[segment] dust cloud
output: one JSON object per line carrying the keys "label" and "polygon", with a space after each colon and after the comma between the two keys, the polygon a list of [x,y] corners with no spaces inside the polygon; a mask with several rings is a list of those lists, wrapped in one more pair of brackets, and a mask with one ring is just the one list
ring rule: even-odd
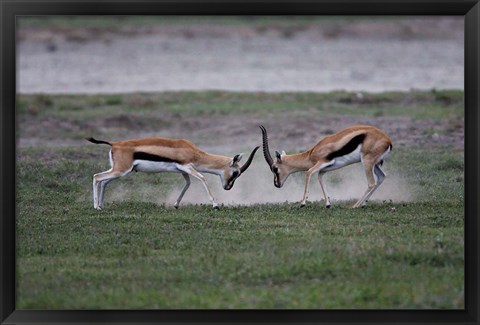
{"label": "dust cloud", "polygon": [[[217,176],[206,174],[207,181],[217,202],[227,206],[273,203],[297,203],[302,199],[305,185],[305,173],[291,174],[281,189],[276,188],[273,183],[273,175],[266,164],[258,159],[250,167],[236,182],[234,186],[230,191],[226,191],[222,188],[220,178]],[[332,204],[339,202],[359,199],[364,193],[367,188],[367,180],[361,164],[355,164],[332,172],[326,173],[324,177],[324,183]],[[408,188],[407,181],[394,171],[390,171],[387,163],[382,168],[388,176],[384,182],[373,195],[370,200],[374,202],[390,201],[395,203],[412,201],[413,197]],[[192,179],[191,185],[184,197],[181,204],[209,204],[208,197],[204,188],[198,180]],[[318,182],[317,173],[310,179],[308,202],[323,201],[323,196]],[[183,180],[179,181],[179,185],[171,191],[166,202],[161,202],[169,205],[175,202],[183,186]]]}

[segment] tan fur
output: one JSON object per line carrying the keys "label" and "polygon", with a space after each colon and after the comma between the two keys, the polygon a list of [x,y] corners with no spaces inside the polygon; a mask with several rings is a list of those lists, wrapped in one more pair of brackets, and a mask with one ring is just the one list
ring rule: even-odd
{"label": "tan fur", "polygon": [[[93,184],[94,208],[101,209],[103,205],[103,195],[105,187],[111,180],[127,175],[135,168],[142,171],[157,172],[168,171],[181,173],[185,179],[186,184],[174,206],[177,207],[190,184],[189,176],[195,177],[203,184],[212,204],[214,208],[219,207],[212,195],[206,179],[199,171],[210,173],[220,176],[224,189],[227,190],[231,189],[235,181],[249,166],[258,147],[254,150],[244,166],[240,167],[238,163],[239,159],[235,159],[225,156],[209,154],[201,150],[188,140],[181,139],[155,138],[136,139],[109,143],[105,141],[98,141],[90,137],[88,140],[94,143],[111,145],[111,150],[112,166],[111,170],[93,175]],[[134,153],[139,152],[157,156],[163,158],[167,158],[162,162],[156,162],[140,163],[134,166]]]}
{"label": "tan fur", "polygon": [[331,206],[322,181],[323,170],[334,162],[327,158],[330,153],[338,151],[343,147],[353,138],[361,134],[365,134],[365,138],[362,143],[361,155],[368,183],[368,188],[362,198],[357,201],[354,207],[362,205],[373,193],[380,184],[377,184],[374,174],[374,168],[383,177],[379,182],[381,183],[385,175],[378,165],[382,156],[392,147],[392,142],[389,136],[379,129],[372,126],[362,125],[355,125],[323,138],[319,142],[309,149],[300,153],[282,156],[280,162],[277,158],[270,169],[278,169],[278,176],[275,174],[274,181],[276,186],[281,187],[290,174],[301,171],[306,171],[306,181],[304,194],[301,204],[305,205],[308,193],[308,186],[311,175],[316,172],[319,172],[319,182],[324,195],[327,207]]}
{"label": "tan fur", "polygon": [[354,137],[361,134],[367,134],[362,146],[362,155],[378,155],[381,150],[380,156],[392,143],[391,139],[382,131],[372,126],[360,125],[356,125],[340,131],[332,135],[326,136],[307,152],[312,163],[324,159],[330,153],[338,150],[348,143]]}
{"label": "tan fur", "polygon": [[201,150],[188,140],[180,139],[158,138],[147,138],[112,142],[112,152],[116,167],[120,170],[127,170],[133,162],[133,152],[144,152],[167,158],[178,162],[183,165],[189,163],[203,165],[208,168],[215,169],[223,168],[231,161],[231,157],[210,154]]}

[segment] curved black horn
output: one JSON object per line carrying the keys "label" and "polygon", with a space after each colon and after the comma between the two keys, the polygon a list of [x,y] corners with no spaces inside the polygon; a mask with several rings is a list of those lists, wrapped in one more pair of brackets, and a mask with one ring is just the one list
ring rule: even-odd
{"label": "curved black horn", "polygon": [[259,126],[262,131],[263,141],[263,151],[265,159],[269,165],[270,166],[272,166],[273,162],[273,158],[271,156],[270,151],[269,153],[268,140],[267,131],[263,125],[261,125]]}
{"label": "curved black horn", "polygon": [[247,169],[250,165],[253,159],[256,152],[259,148],[259,146],[258,146],[254,148],[254,149],[251,153],[248,159],[245,163],[240,169],[241,173],[242,173],[247,170]]}

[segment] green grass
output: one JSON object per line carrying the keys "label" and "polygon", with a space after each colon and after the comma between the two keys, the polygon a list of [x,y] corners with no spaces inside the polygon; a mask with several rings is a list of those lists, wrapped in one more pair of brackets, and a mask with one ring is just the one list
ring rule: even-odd
{"label": "green grass", "polygon": [[155,110],[162,110],[162,112],[179,113],[187,112],[196,116],[207,115],[236,115],[248,113],[260,116],[270,113],[295,112],[301,111],[316,112],[331,116],[337,114],[336,110],[341,110],[343,114],[353,114],[373,116],[402,116],[422,119],[429,118],[450,118],[463,116],[463,91],[441,91],[425,91],[370,93],[357,94],[343,91],[327,93],[302,92],[298,93],[252,93],[217,91],[193,92],[186,91],[178,92],[142,93],[111,95],[68,95],[48,96],[43,94],[33,95],[19,95],[17,101],[17,108],[20,113],[42,117],[54,115],[58,117],[87,118],[99,117],[112,112],[134,114],[142,114]]}
{"label": "green grass", "polygon": [[[396,146],[391,159],[387,161],[388,170],[403,176],[415,200],[411,202],[373,202],[363,209],[350,209],[351,202],[339,201],[330,209],[325,209],[322,202],[314,202],[301,209],[295,203],[225,206],[214,212],[205,196],[205,205],[182,205],[177,211],[165,195],[171,189],[180,191],[184,179],[175,174],[152,175],[139,173],[112,183],[107,190],[105,209],[101,212],[93,210],[91,199],[91,176],[107,167],[106,151],[96,146],[53,146],[47,145],[24,146],[17,148],[17,309],[150,308],[327,308],[380,308],[464,309],[464,160],[462,151],[446,147],[427,148]],[[81,96],[18,96],[19,135],[27,134],[30,126],[54,119],[80,126],[78,130],[54,130],[36,135],[40,139],[52,137],[51,132],[67,140],[85,131],[87,121],[112,113],[111,117],[128,116],[147,117],[159,110],[171,114],[187,112],[196,116],[223,114],[235,116],[249,110],[257,117],[272,117],[271,113],[277,111],[298,113],[299,118],[318,111],[335,114],[327,108],[337,105],[337,114],[364,114],[373,118],[379,110],[390,116],[407,116],[417,119],[449,119],[462,114],[463,95],[456,92],[431,92],[364,94],[371,104],[365,104],[349,93],[251,94],[214,92]],[[113,191],[124,188],[120,197],[114,197]],[[264,196],[268,203],[269,191]]]}
{"label": "green grass", "polygon": [[145,203],[121,203],[100,214],[90,210],[87,204],[61,214],[45,223],[28,231],[35,239],[26,242],[26,234],[20,234],[22,244],[19,250],[19,308],[303,308],[461,308],[463,304],[463,252],[462,219],[457,205],[405,204],[392,213],[384,206],[378,205],[357,212],[342,206],[327,211],[314,204],[302,210],[290,205],[225,208],[215,213],[205,207],[185,207],[178,211]]}
{"label": "green grass", "polygon": [[361,210],[351,210],[343,204],[327,211],[319,203],[300,210],[296,204],[266,205],[251,207],[226,207],[219,211],[203,206],[186,206],[178,210],[148,203],[130,202],[110,204],[108,209],[100,213],[93,211],[88,201],[71,205],[68,199],[51,207],[43,206],[34,213],[21,209],[18,218],[18,308],[284,308],[463,308],[463,219],[461,203],[416,203],[397,205],[376,204]]}

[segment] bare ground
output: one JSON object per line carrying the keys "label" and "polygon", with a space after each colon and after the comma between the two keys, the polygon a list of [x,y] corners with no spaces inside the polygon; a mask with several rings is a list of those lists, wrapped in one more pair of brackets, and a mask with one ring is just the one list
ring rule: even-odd
{"label": "bare ground", "polygon": [[[243,115],[229,116],[203,116],[192,118],[169,113],[161,113],[161,118],[158,123],[144,122],[128,116],[105,117],[89,121],[82,121],[50,118],[38,119],[27,118],[21,121],[19,126],[20,134],[18,145],[22,147],[39,144],[53,146],[86,144],[82,138],[66,140],[61,136],[66,132],[75,132],[86,136],[97,135],[101,133],[108,134],[116,140],[152,136],[157,136],[190,139],[207,150],[213,150],[220,153],[226,151],[243,150],[260,144],[260,132],[257,125],[264,124],[272,135],[272,146],[282,145],[278,150],[296,151],[309,148],[322,137],[354,124],[367,124],[374,125],[386,131],[392,138],[395,146],[435,147],[446,146],[456,150],[462,150],[464,145],[464,119],[441,120],[425,119],[415,119],[407,117],[389,116],[376,117],[356,115],[325,117],[320,116],[294,117],[285,112],[279,116],[262,118]],[[218,138],[219,134],[230,135]]]}

